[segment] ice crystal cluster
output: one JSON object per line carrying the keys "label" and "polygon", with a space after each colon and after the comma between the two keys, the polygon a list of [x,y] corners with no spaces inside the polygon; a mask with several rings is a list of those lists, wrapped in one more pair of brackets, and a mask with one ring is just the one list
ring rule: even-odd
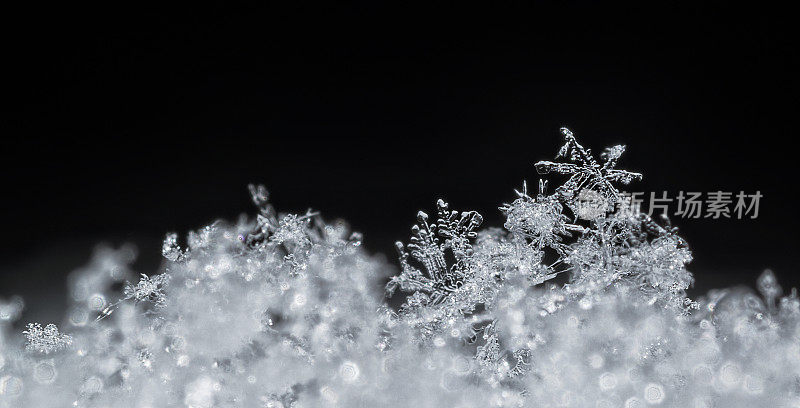
{"label": "ice crystal cluster", "polygon": [[564,142],[555,161],[535,164],[539,174],[553,173],[563,184],[549,192],[543,180],[534,194],[523,187],[514,200],[499,207],[506,218],[503,228],[482,226],[483,217],[475,211],[457,211],[441,199],[432,214],[420,211],[407,244],[398,242],[399,262],[389,263],[362,250],[360,237],[341,222],[327,223],[316,213],[278,214],[269,202],[267,191],[261,186],[249,187],[258,216],[229,223],[219,221],[182,237],[170,233],[163,244],[164,265],[158,272],[138,275],[130,268],[136,252],[130,247],[99,249],[89,264],[70,276],[70,306],[63,323],[18,323],[24,304],[20,298],[0,299],[0,407],[191,407],[600,407],[800,407],[800,300],[794,290],[785,295],[769,270],[757,280],[758,293],[743,288],[716,290],[698,299],[687,299],[685,291],[694,281],[686,266],[691,260],[689,248],[665,219],[654,219],[632,207],[620,187],[641,178],[640,174],[615,168],[626,147],[614,145],[597,157],[579,143],[570,131],[562,128]]}

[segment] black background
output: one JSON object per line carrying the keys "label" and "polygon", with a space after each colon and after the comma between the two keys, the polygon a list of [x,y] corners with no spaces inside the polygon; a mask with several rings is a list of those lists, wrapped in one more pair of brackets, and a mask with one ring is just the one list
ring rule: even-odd
{"label": "black background", "polygon": [[569,126],[586,146],[596,150],[619,142],[629,145],[619,167],[644,172],[644,181],[628,188],[635,191],[762,191],[761,214],[757,220],[674,220],[694,250],[695,296],[713,287],[752,283],[764,267],[774,268],[785,287],[800,284],[795,262],[798,246],[795,134],[798,101],[796,21],[789,9],[737,8],[723,2],[673,4],[662,2],[657,6],[541,3],[499,7],[446,4],[341,7],[310,4],[233,10],[89,8],[10,10],[3,17],[2,215],[0,296],[24,294],[33,318],[64,304],[65,274],[86,262],[95,242],[134,242],[140,247],[139,271],[152,272],[160,262],[159,245],[166,231],[188,232],[218,218],[232,219],[244,212],[253,213],[245,185],[249,182],[265,183],[280,211],[301,212],[311,206],[329,219],[340,217],[365,234],[366,249],[394,258],[392,241],[406,238],[418,209],[433,210],[436,198],[446,198],[455,209],[476,209],[487,217],[487,225],[502,226],[498,205],[513,199],[524,178],[536,186],[535,160],[552,159],[561,143],[558,127]]}

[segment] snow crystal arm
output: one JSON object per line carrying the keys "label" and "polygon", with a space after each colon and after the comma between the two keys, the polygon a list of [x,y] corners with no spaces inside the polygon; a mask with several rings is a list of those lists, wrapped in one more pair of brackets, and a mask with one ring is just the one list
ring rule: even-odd
{"label": "snow crystal arm", "polygon": [[[638,216],[643,230],[655,236],[660,237],[670,236],[675,239],[678,245],[684,247],[688,246],[685,240],[681,237],[677,235],[677,227],[673,228],[668,227],[666,228],[660,225],[648,215],[644,213],[639,213]],[[664,217],[668,221],[668,218]]]}
{"label": "snow crystal arm", "polygon": [[642,173],[631,172],[623,170],[607,170],[605,173],[605,178],[610,181],[615,181],[620,182],[624,184],[628,184],[633,181],[638,181],[642,179]]}
{"label": "snow crystal arm", "polygon": [[582,169],[577,165],[569,163],[559,163],[547,161],[540,161],[535,164],[535,166],[538,174],[547,174],[553,172],[560,174],[572,174],[577,173]]}
{"label": "snow crystal arm", "polygon": [[599,166],[598,164],[592,155],[590,150],[586,149],[578,143],[572,132],[566,128],[560,128],[561,131],[565,138],[565,145],[562,146],[556,158],[568,158],[575,161],[579,161],[584,165],[595,167]]}
{"label": "snow crystal arm", "polygon": [[458,211],[453,211],[449,212],[447,203],[440,199],[437,203],[439,218],[437,222],[438,227],[437,232],[439,236],[445,238],[444,247],[452,249],[456,258],[460,260],[463,257],[471,254],[472,247],[470,241],[478,236],[476,230],[482,223],[483,219],[481,215],[475,211],[463,212],[459,215]]}
{"label": "snow crystal arm", "polygon": [[417,291],[432,292],[434,289],[433,284],[433,280],[425,276],[417,269],[411,266],[408,262],[409,254],[402,243],[398,241],[395,244],[400,261],[402,270],[401,275],[393,277],[387,285],[387,290],[391,295],[398,287],[404,291]]}
{"label": "snow crystal arm", "polygon": [[430,225],[428,222],[428,216],[424,211],[419,211],[417,216],[418,224],[412,227],[412,236],[408,248],[412,257],[423,265],[432,280],[441,280],[446,271],[446,264],[444,258],[444,254],[435,235],[436,224]]}
{"label": "snow crystal arm", "polygon": [[616,145],[605,149],[605,152],[601,153],[601,157],[607,159],[603,167],[604,170],[611,169],[615,167],[618,160],[625,151],[627,147],[624,145]]}

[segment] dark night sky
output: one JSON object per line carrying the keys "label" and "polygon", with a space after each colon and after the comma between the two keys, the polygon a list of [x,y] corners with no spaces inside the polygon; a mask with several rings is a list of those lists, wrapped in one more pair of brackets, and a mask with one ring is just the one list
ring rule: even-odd
{"label": "dark night sky", "polygon": [[330,218],[342,217],[365,235],[366,249],[393,257],[392,241],[406,240],[417,209],[433,209],[436,198],[445,197],[455,209],[475,209],[486,215],[488,226],[503,224],[497,206],[510,200],[524,178],[535,185],[534,161],[552,158],[560,145],[559,127],[568,126],[594,151],[618,142],[629,145],[619,167],[644,172],[645,180],[629,189],[640,191],[762,191],[761,214],[757,220],[674,220],[694,250],[697,289],[752,283],[763,268],[772,267],[786,286],[800,284],[794,257],[798,247],[794,137],[798,108],[798,45],[793,14],[781,9],[733,8],[724,1],[674,6],[662,1],[658,7],[583,5],[488,9],[450,6],[339,9],[302,3],[289,9],[193,10],[64,9],[12,11],[3,17],[2,194],[3,227],[0,263],[0,296],[22,293],[36,314],[36,303],[62,304],[66,273],[85,262],[95,242],[135,242],[141,249],[140,271],[149,272],[158,265],[160,240],[167,231],[181,232],[252,210],[246,190],[248,181],[267,184],[278,210],[300,212],[311,206]]}

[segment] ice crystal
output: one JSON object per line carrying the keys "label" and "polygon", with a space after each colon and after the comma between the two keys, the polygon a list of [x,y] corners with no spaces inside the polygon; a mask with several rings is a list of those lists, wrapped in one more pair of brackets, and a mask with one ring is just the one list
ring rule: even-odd
{"label": "ice crystal", "polygon": [[516,191],[519,198],[512,203],[500,207],[507,217],[505,227],[515,235],[531,242],[539,250],[549,246],[562,254],[567,248],[562,244],[563,238],[571,236],[571,231],[582,229],[568,222],[569,218],[563,213],[562,203],[554,196],[546,196],[545,191],[546,182],[540,181],[539,193],[535,199],[527,195],[527,184],[522,191]]}
{"label": "ice crystal", "polygon": [[600,164],[588,149],[579,144],[571,131],[562,127],[561,131],[565,139],[565,143],[560,149],[556,158],[564,158],[576,163],[562,163],[546,161],[536,162],[536,169],[541,174],[556,173],[570,175],[570,178],[556,190],[565,202],[573,204],[579,193],[587,189],[598,193],[612,206],[616,204],[619,199],[618,191],[611,182],[619,182],[623,184],[628,184],[632,181],[641,179],[642,174],[614,168],[625,149],[625,145],[618,145],[606,149],[600,156],[606,161]]}
{"label": "ice crystal", "polygon": [[270,236],[270,241],[277,244],[292,245],[300,247],[305,247],[311,243],[306,231],[309,223],[309,216],[300,216],[293,214],[288,214],[281,219],[273,235]]}
{"label": "ice crystal", "polygon": [[166,274],[162,274],[151,277],[141,273],[141,280],[136,284],[127,283],[124,289],[124,294],[126,299],[133,299],[137,302],[148,301],[157,306],[162,306],[166,300],[166,296],[164,290],[169,280],[170,276]]}
{"label": "ice crystal", "polygon": [[[420,211],[417,216],[418,223],[412,229],[411,242],[408,246],[409,253],[400,241],[396,243],[400,258],[402,269],[401,275],[392,278],[387,287],[390,293],[398,287],[407,291],[414,291],[418,302],[434,305],[441,303],[446,297],[457,290],[472,277],[471,260],[473,253],[471,241],[477,237],[475,230],[483,221],[482,216],[475,211],[465,212],[450,211],[447,203],[440,199],[437,203],[438,217],[437,222],[429,223],[429,216],[424,212]],[[409,260],[417,261],[422,268],[422,271],[410,264]],[[449,265],[445,258],[449,252],[455,261]]]}
{"label": "ice crystal", "polygon": [[38,323],[29,323],[23,333],[27,339],[26,350],[47,354],[61,350],[70,346],[73,340],[71,336],[60,332],[58,328],[55,324],[47,324],[44,328]]}
{"label": "ice crystal", "polygon": [[163,242],[162,249],[162,255],[167,259],[171,261],[177,261],[183,258],[183,252],[181,248],[177,242],[178,240],[178,235],[175,233],[167,234]]}
{"label": "ice crystal", "polygon": [[404,322],[418,330],[420,341],[436,340],[443,341],[441,335],[447,331],[459,333],[468,331],[471,320],[479,319],[478,309],[494,297],[496,285],[500,278],[494,269],[486,265],[487,257],[483,254],[476,254],[473,245],[478,235],[476,231],[484,219],[475,211],[461,212],[450,210],[448,204],[440,199],[437,203],[437,219],[431,223],[427,214],[421,211],[417,214],[417,223],[412,229],[412,237],[407,248],[400,242],[395,243],[400,256],[401,273],[390,280],[386,287],[389,296],[399,289],[410,294],[400,309]]}
{"label": "ice crystal", "polygon": [[695,300],[684,294],[694,279],[686,267],[692,256],[687,244],[665,218],[652,218],[631,205],[631,198],[617,186],[640,178],[641,174],[615,169],[625,147],[606,148],[599,161],[564,128],[565,143],[554,162],[537,162],[539,172],[568,175],[568,181],[548,193],[546,180],[540,180],[538,192],[529,195],[526,183],[510,203],[501,206],[505,227],[480,228],[483,218],[476,211],[458,212],[439,199],[435,218],[420,211],[408,245],[398,244],[400,271],[364,250],[361,237],[341,221],[327,222],[317,213],[291,214],[277,213],[264,186],[248,186],[258,214],[233,223],[218,221],[189,233],[183,248],[178,234],[168,234],[163,245],[164,265],[131,284],[135,251],[127,246],[117,249],[99,247],[89,264],[71,274],[65,335],[54,325],[29,324],[24,331],[26,354],[12,325],[22,312],[22,299],[0,300],[0,407],[261,407],[404,406],[513,407],[540,406],[576,407],[643,406],[684,407],[774,407],[798,404],[800,299],[794,287],[785,295],[772,271],[765,271],[756,282],[757,292],[744,288],[714,290]]}

